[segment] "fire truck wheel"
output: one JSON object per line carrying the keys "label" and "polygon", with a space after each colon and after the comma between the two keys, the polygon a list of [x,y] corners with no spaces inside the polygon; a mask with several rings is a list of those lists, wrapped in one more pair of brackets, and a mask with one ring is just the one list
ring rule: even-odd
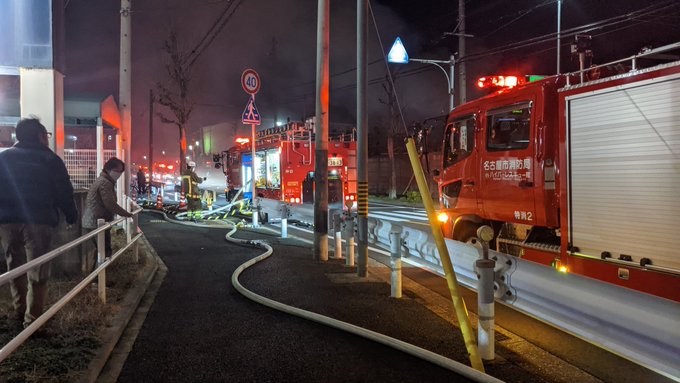
{"label": "fire truck wheel", "polygon": [[470,222],[463,224],[465,225],[458,230],[456,230],[456,239],[461,242],[468,243],[474,245],[478,243],[479,241],[477,237],[477,230],[479,226],[478,224]]}

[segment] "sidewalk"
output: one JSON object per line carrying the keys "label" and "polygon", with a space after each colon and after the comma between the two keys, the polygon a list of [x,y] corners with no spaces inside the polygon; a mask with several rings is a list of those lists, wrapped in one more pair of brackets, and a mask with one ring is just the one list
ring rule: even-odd
{"label": "sidewalk", "polygon": [[[139,309],[149,314],[142,323],[130,323],[140,331],[118,378],[119,382],[134,381],[326,381],[330,382],[375,381],[385,382],[468,381],[454,373],[374,342],[273,310],[246,299],[236,292],[229,281],[234,268],[263,251],[225,243],[223,230],[193,228],[150,220],[146,217],[141,226],[169,271],[157,290],[154,303]],[[255,293],[300,308],[328,316],[399,339],[469,365],[466,351],[459,330],[450,322],[454,317],[449,301],[404,277],[404,299],[389,299],[388,269],[376,262],[371,262],[369,278],[357,279],[355,270],[334,259],[324,263],[312,261],[311,245],[292,239],[281,239],[266,233],[241,230],[235,235],[240,238],[267,240],[274,248],[274,254],[268,259],[246,270],[240,282]],[[509,382],[598,382],[593,377],[558,360],[509,334],[497,335],[497,360],[486,364],[487,373]],[[201,247],[186,246],[183,236],[191,238]]]}

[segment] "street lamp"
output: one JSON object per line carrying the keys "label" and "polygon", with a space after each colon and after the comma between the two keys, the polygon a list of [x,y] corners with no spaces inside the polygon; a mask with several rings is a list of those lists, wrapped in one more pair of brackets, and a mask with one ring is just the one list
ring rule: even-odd
{"label": "street lamp", "polygon": [[73,151],[77,150],[76,149],[76,143],[78,139],[78,137],[74,135],[70,135],[66,137],[73,142]]}
{"label": "street lamp", "polygon": [[[398,36],[388,54],[388,62],[399,64],[406,64],[410,61],[434,65],[441,69],[445,75],[448,83],[449,101],[449,110],[454,110],[454,74],[455,60],[454,55],[450,55],[450,60],[434,60],[410,58],[409,57],[401,40]],[[445,69],[442,65],[449,65],[449,74]]]}

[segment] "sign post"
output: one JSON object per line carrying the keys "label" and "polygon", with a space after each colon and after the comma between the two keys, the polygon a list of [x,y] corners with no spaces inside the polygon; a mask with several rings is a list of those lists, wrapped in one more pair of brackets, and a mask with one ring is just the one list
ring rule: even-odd
{"label": "sign post", "polygon": [[255,94],[259,91],[260,85],[260,78],[256,71],[247,68],[242,74],[241,79],[241,84],[245,92],[251,95],[242,116],[242,124],[251,124],[251,153],[252,157],[251,164],[251,190],[252,194],[251,199],[251,203],[253,208],[252,223],[252,227],[258,227],[258,218],[259,212],[256,207],[255,201],[256,195],[256,181],[255,179],[256,171],[255,167],[256,163],[256,126],[260,124],[261,120],[260,116],[255,104]]}

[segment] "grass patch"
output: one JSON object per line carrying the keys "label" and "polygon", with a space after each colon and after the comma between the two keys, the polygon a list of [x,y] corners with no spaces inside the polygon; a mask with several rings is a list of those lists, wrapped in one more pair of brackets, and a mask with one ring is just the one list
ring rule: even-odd
{"label": "grass patch", "polygon": [[[87,287],[65,306],[37,332],[0,364],[0,383],[29,382],[70,382],[78,380],[101,347],[104,333],[111,320],[120,310],[119,304],[135,281],[145,270],[144,257],[140,257],[140,264],[134,261],[132,251],[128,250],[111,265],[107,269],[107,305],[102,304],[98,298],[96,284]],[[10,297],[9,285],[0,287],[0,345],[5,345],[21,331],[21,325],[6,318],[13,314]],[[72,279],[59,279],[53,278],[49,280],[48,307],[62,297],[83,279],[78,278]],[[125,234],[120,232],[113,235],[113,249],[120,248],[125,240]]]}

